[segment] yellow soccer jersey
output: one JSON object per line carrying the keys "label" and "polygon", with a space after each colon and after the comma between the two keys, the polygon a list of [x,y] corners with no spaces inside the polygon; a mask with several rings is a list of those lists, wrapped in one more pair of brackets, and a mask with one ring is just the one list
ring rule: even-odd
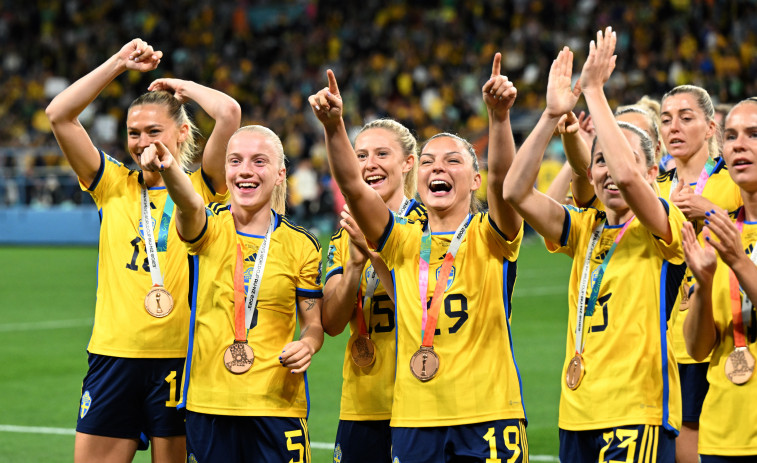
{"label": "yellow soccer jersey", "polygon": [[[434,347],[441,360],[437,376],[425,383],[415,378],[409,369],[410,360],[421,344],[421,328],[422,312],[419,290],[419,262],[424,222],[409,222],[392,216],[377,249],[394,276],[398,343],[397,350],[397,366],[391,424],[396,427],[424,427],[460,425],[502,419],[526,419],[521,396],[521,383],[513,352],[510,333],[511,299],[516,270],[516,262],[522,237],[522,228],[512,241],[507,241],[486,214],[479,213],[473,216],[455,259],[440,309]],[[426,300],[431,299],[442,262],[454,233],[433,233]]]}
{"label": "yellow soccer jersey", "polygon": [[[141,214],[141,173],[131,170],[101,151],[101,168],[88,189],[81,185],[82,189],[90,193],[99,210],[101,225],[100,231],[95,320],[88,351],[95,354],[129,358],[183,358],[186,354],[189,317],[188,296],[188,270],[186,249],[177,234],[174,221],[173,206],[164,187],[148,189],[148,194],[151,204],[152,226],[158,250],[158,259],[165,287],[172,295],[174,304],[172,312],[164,318],[155,318],[145,310],[144,298],[153,285],[144,244]],[[205,201],[225,201],[229,195],[217,195],[199,170],[189,175],[192,185]]]}
{"label": "yellow soccer jersey", "polygon": [[[713,351],[707,376],[710,386],[704,402],[700,419],[699,454],[730,456],[740,456],[757,455],[757,409],[754,405],[754,400],[757,395],[757,375],[753,375],[746,384],[738,386],[729,381],[725,375],[725,361],[734,349],[733,322],[730,300],[728,266],[718,258],[718,263],[713,283],[713,314],[717,332],[718,341]],[[751,254],[757,242],[757,222],[745,222],[742,236],[742,242],[746,253]],[[753,307],[751,315],[751,324],[745,331],[747,346],[752,356],[757,358],[757,315]]]}
{"label": "yellow soccer jersey", "polygon": [[[708,180],[702,192],[702,196],[709,200],[714,204],[732,213],[742,205],[740,190],[731,178],[725,165],[724,158],[720,157],[716,161],[716,166],[712,175]],[[685,279],[686,284],[681,287],[681,292],[676,302],[676,306],[673,315],[673,345],[678,363],[687,364],[698,363],[687,353],[683,334],[683,325],[688,311],[680,311],[680,300],[687,296],[683,292],[690,286],[691,274],[687,271]],[[658,176],[657,181],[661,197],[669,199],[676,168]],[[702,223],[695,223],[697,234],[701,229]],[[690,184],[692,191],[696,186],[696,181]],[[709,361],[709,357],[703,361]]]}
{"label": "yellow soccer jersey", "polygon": [[[392,399],[395,371],[395,321],[394,306],[383,285],[379,282],[369,307],[363,307],[363,312],[370,335],[376,349],[376,360],[370,368],[359,368],[352,362],[350,346],[353,341],[358,335],[358,327],[354,318],[350,323],[350,339],[347,344],[344,358],[342,392],[340,410],[340,419],[357,421],[370,420],[386,420],[391,419]],[[341,228],[331,239],[329,246],[325,282],[332,276],[343,273],[343,264],[349,260],[349,235]],[[426,220],[426,210],[424,206],[413,199],[406,215],[407,220]],[[366,276],[374,270],[369,261],[364,268],[360,288],[363,295],[366,291]]]}
{"label": "yellow soccer jersey", "polygon": [[[628,227],[605,270],[593,316],[585,318],[584,351],[585,376],[576,390],[570,390],[565,383],[567,367],[575,352],[576,313],[580,279],[591,234],[595,226],[604,219],[604,214],[594,209],[578,209],[567,205],[561,244],[546,242],[548,251],[565,253],[574,259],[569,284],[569,320],[567,332],[566,355],[561,377],[561,395],[558,424],[561,429],[577,431],[643,424],[662,426],[669,430],[678,429],[681,423],[681,399],[677,363],[670,344],[672,338],[668,321],[685,270],[681,233],[684,216],[675,206],[669,206],[663,201],[667,209],[674,240],[669,245],[654,237],[637,219]],[[594,283],[599,268],[622,226],[605,226],[600,238],[593,251],[590,264],[591,275],[590,282]],[[590,283],[586,296],[588,301],[591,290]]]}
{"label": "yellow soccer jersey", "polygon": [[249,281],[263,236],[249,235],[236,232],[230,208],[220,205],[209,205],[206,229],[195,241],[186,244],[191,256],[191,308],[190,337],[180,406],[199,413],[242,416],[272,416],[306,418],[308,410],[307,374],[292,374],[278,362],[278,358],[285,345],[294,339],[297,320],[297,296],[322,298],[320,246],[316,238],[304,229],[295,225],[275,214],[275,229],[272,233],[255,313],[248,334],[248,342],[255,356],[252,368],[244,374],[233,374],[227,370],[223,360],[224,352],[235,340],[234,272],[237,256],[237,242],[242,245],[245,267],[245,284]]}

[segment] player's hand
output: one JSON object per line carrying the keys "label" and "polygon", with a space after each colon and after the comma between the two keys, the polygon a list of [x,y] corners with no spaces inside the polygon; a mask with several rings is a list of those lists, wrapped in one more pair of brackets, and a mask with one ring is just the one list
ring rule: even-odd
{"label": "player's hand", "polygon": [[371,257],[372,253],[362,232],[354,219],[350,214],[349,207],[345,204],[341,213],[340,225],[348,234],[350,238],[349,250],[350,254],[350,259],[354,264],[362,269],[366,262]]}
{"label": "player's hand", "polygon": [[123,46],[117,55],[123,66],[129,70],[136,70],[142,72],[147,72],[156,69],[163,55],[162,51],[155,50],[143,40],[136,38]]}
{"label": "player's hand", "polygon": [[555,135],[573,134],[577,133],[580,127],[579,126],[578,120],[573,112],[571,110],[559,118],[557,127],[555,129]]}
{"label": "player's hand", "polygon": [[494,57],[490,79],[486,82],[482,88],[483,99],[491,115],[497,119],[501,120],[506,118],[509,110],[512,106],[517,96],[517,90],[513,84],[507,77],[500,74],[501,64],[501,55],[498,51]]}
{"label": "player's hand", "polygon": [[[736,226],[730,219],[726,211],[716,208],[714,208],[706,213],[705,225],[703,229],[703,233],[708,232],[705,235],[705,242],[710,244],[718,253],[720,257],[729,267],[733,268],[741,261],[745,259],[748,260],[749,256],[744,252],[741,239],[741,234]],[[712,239],[710,232],[718,239]]]}
{"label": "player's hand", "polygon": [[613,54],[615,50],[616,42],[616,34],[609,25],[603,33],[601,30],[597,32],[597,37],[596,41],[590,41],[590,47],[589,56],[584,64],[580,79],[580,85],[583,90],[601,90],[604,84],[609,78],[615,67],[617,56]]}
{"label": "player's hand", "polygon": [[590,147],[596,134],[596,133],[591,115],[588,114],[583,111],[581,111],[578,117],[580,132],[579,132],[584,140]]}
{"label": "player's hand", "polygon": [[138,157],[141,168],[145,171],[156,172],[162,172],[170,167],[175,161],[173,156],[161,141],[155,141],[142,152]]}
{"label": "player's hand", "polygon": [[288,343],[284,348],[279,358],[279,360],[282,366],[290,369],[292,374],[304,373],[310,365],[314,351],[312,347],[307,343],[301,340]]}
{"label": "player's hand", "polygon": [[[682,230],[684,254],[687,265],[698,282],[711,282],[713,278],[717,265],[717,259],[715,252],[707,239],[705,241],[704,247],[700,246],[693,227],[690,222],[685,222]],[[704,231],[705,237],[709,237],[709,230]]]}
{"label": "player's hand", "polygon": [[573,54],[568,47],[564,47],[553,62],[549,74],[546,101],[547,103],[545,111],[550,117],[558,118],[572,110],[578,100],[581,92],[581,88],[577,82],[575,88],[571,88],[572,69],[573,61]]}
{"label": "player's hand", "polygon": [[327,70],[328,86],[308,98],[308,100],[315,115],[325,127],[333,127],[341,121],[343,109],[343,104],[336,79],[332,70]]}
{"label": "player's hand", "polygon": [[152,82],[148,88],[148,91],[157,91],[162,90],[173,94],[176,99],[181,103],[185,103],[188,99],[185,88],[188,81],[171,78],[161,78]]}
{"label": "player's hand", "polygon": [[687,182],[681,177],[679,177],[678,185],[673,191],[670,198],[673,203],[683,212],[687,220],[701,220],[705,219],[705,214],[709,211],[717,208],[712,202],[702,196],[697,194],[689,187]]}

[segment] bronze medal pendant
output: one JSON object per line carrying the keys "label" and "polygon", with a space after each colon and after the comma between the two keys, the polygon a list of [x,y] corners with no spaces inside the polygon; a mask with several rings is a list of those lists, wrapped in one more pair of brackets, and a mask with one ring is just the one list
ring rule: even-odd
{"label": "bronze medal pendant", "polygon": [[155,286],[148,292],[144,302],[146,311],[155,318],[162,318],[170,314],[173,308],[173,300],[171,294],[162,286]]}
{"label": "bronze medal pendant", "polygon": [[571,360],[567,368],[566,375],[566,383],[570,390],[576,390],[580,384],[585,372],[583,360],[582,356],[580,354],[576,354]]}
{"label": "bronze medal pendant", "polygon": [[223,359],[226,367],[232,374],[242,374],[250,370],[254,360],[254,354],[252,348],[245,342],[236,341],[226,349]]}
{"label": "bronze medal pendant", "polygon": [[351,355],[353,363],[358,367],[363,368],[370,367],[375,361],[375,346],[372,340],[366,336],[359,335],[352,343],[351,348]]}
{"label": "bronze medal pendant", "polygon": [[439,369],[440,360],[438,354],[434,351],[433,347],[421,346],[411,358],[410,363],[410,370],[415,377],[422,382],[426,382],[434,378]]}
{"label": "bronze medal pendant", "polygon": [[753,373],[755,364],[755,360],[746,347],[736,347],[726,360],[725,365],[725,373],[727,378],[736,385],[743,385],[750,379]]}

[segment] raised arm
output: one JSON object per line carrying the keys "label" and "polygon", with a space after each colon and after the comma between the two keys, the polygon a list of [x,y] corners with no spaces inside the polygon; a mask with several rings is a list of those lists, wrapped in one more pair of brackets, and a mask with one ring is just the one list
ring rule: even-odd
{"label": "raised arm", "polygon": [[590,147],[582,134],[581,122],[591,116],[585,116],[583,112],[581,114],[582,120],[576,117],[574,113],[571,111],[563,116],[558,125],[558,131],[560,134],[567,160],[571,167],[573,173],[571,183],[571,189],[575,204],[581,207],[589,205],[595,194],[593,186],[588,178],[588,171],[591,156]]}
{"label": "raised arm", "polygon": [[149,90],[165,90],[173,93],[178,100],[183,103],[189,100],[194,101],[215,121],[215,125],[205,145],[202,158],[202,168],[204,172],[211,180],[215,191],[223,194],[227,189],[225,181],[225,154],[229,139],[240,126],[241,118],[241,109],[236,100],[224,93],[191,81],[176,79],[157,79],[150,85]]}
{"label": "raised arm", "polygon": [[156,69],[162,56],[162,51],[156,51],[148,44],[140,39],[134,39],[125,45],[114,55],[98,67],[72,84],[53,99],[46,109],[46,114],[50,121],[52,130],[63,152],[74,171],[83,184],[90,186],[100,167],[100,156],[86,131],[78,120],[78,116],[98,96],[100,92],[118,76],[126,70],[134,70],[145,72]]}
{"label": "raised arm", "polygon": [[282,366],[290,369],[292,374],[303,373],[307,370],[311,363],[313,355],[319,351],[322,346],[324,339],[324,332],[321,323],[321,310],[323,299],[317,298],[298,296],[298,301],[297,305],[299,317],[300,331],[300,339],[289,343],[284,347],[280,359]]}
{"label": "raised arm", "polygon": [[508,239],[514,239],[521,227],[522,219],[508,202],[504,200],[502,192],[503,183],[512,164],[516,151],[510,121],[509,112],[517,95],[517,90],[507,77],[501,75],[501,53],[496,53],[493,61],[491,77],[484,85],[482,89],[483,99],[487,108],[489,123],[487,198],[490,217]]}
{"label": "raised arm", "polygon": [[327,70],[328,87],[309,97],[309,102],[315,115],[323,123],[328,157],[331,171],[357,223],[367,239],[375,243],[379,241],[388,223],[391,214],[378,193],[363,181],[357,157],[350,142],[342,116],[343,105],[336,79],[332,71]]}
{"label": "raised arm", "polygon": [[[617,123],[603,91],[603,86],[607,79],[605,76],[614,69],[616,57],[614,53],[616,41],[615,34],[609,26],[603,35],[602,31],[597,32],[597,42],[591,41],[590,52],[582,71],[580,82],[587,105],[592,117],[598,138],[599,148],[602,152],[610,175],[625,201],[638,219],[652,234],[661,238],[667,243],[671,242],[673,235],[664,206],[657,199],[657,195],[648,181],[639,169],[630,144]],[[654,173],[646,176],[656,177],[656,166],[652,166]],[[638,153],[642,158],[644,153]]]}
{"label": "raised arm", "polygon": [[146,171],[159,172],[162,177],[168,192],[176,207],[176,224],[178,233],[183,239],[191,241],[199,236],[206,224],[205,206],[202,198],[194,189],[189,178],[182,168],[162,142],[157,141],[144,150],[140,158],[141,168]]}
{"label": "raised arm", "polygon": [[713,349],[717,341],[717,333],[712,310],[712,294],[713,278],[717,265],[715,253],[710,245],[706,241],[703,249],[697,240],[695,232],[691,223],[686,222],[682,231],[683,235],[683,244],[686,263],[696,279],[696,283],[691,299],[691,307],[684,323],[684,335],[687,351],[696,361],[701,361],[707,357]]}
{"label": "raised arm", "polygon": [[503,196],[526,221],[541,235],[549,241],[559,242],[563,230],[564,210],[561,204],[534,188],[542,158],[561,116],[573,108],[580,94],[580,87],[571,88],[573,54],[566,46],[553,62],[550,70],[547,93],[547,106],[532,132],[521,146],[504,183]]}

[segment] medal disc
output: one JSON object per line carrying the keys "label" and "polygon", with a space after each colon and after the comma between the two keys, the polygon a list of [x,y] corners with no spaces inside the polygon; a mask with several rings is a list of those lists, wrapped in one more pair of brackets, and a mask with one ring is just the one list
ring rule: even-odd
{"label": "medal disc", "polygon": [[679,308],[680,311],[687,311],[690,307],[690,301],[689,294],[690,286],[684,283],[682,286],[681,300]]}
{"label": "medal disc", "polygon": [[162,286],[155,286],[150,290],[145,298],[145,308],[148,313],[154,317],[161,318],[170,314],[173,308],[173,300],[171,294]]}
{"label": "medal disc", "polygon": [[358,336],[353,342],[351,346],[351,354],[352,360],[356,366],[363,368],[371,366],[375,360],[375,346],[372,340],[365,336]]}
{"label": "medal disc", "polygon": [[566,384],[571,390],[575,390],[579,386],[584,374],[584,366],[582,357],[580,354],[576,354],[571,360],[567,368],[566,375]]}
{"label": "medal disc", "polygon": [[440,362],[439,356],[435,352],[432,347],[421,346],[411,358],[410,363],[410,369],[413,375],[419,380],[423,382],[426,382],[434,378],[438,371]]}
{"label": "medal disc", "polygon": [[743,385],[750,379],[753,373],[755,364],[755,360],[746,347],[738,347],[727,357],[725,364],[725,373],[727,378],[736,385]]}
{"label": "medal disc", "polygon": [[254,360],[254,354],[252,348],[245,342],[236,341],[226,349],[223,359],[226,367],[232,374],[241,374],[250,370]]}

